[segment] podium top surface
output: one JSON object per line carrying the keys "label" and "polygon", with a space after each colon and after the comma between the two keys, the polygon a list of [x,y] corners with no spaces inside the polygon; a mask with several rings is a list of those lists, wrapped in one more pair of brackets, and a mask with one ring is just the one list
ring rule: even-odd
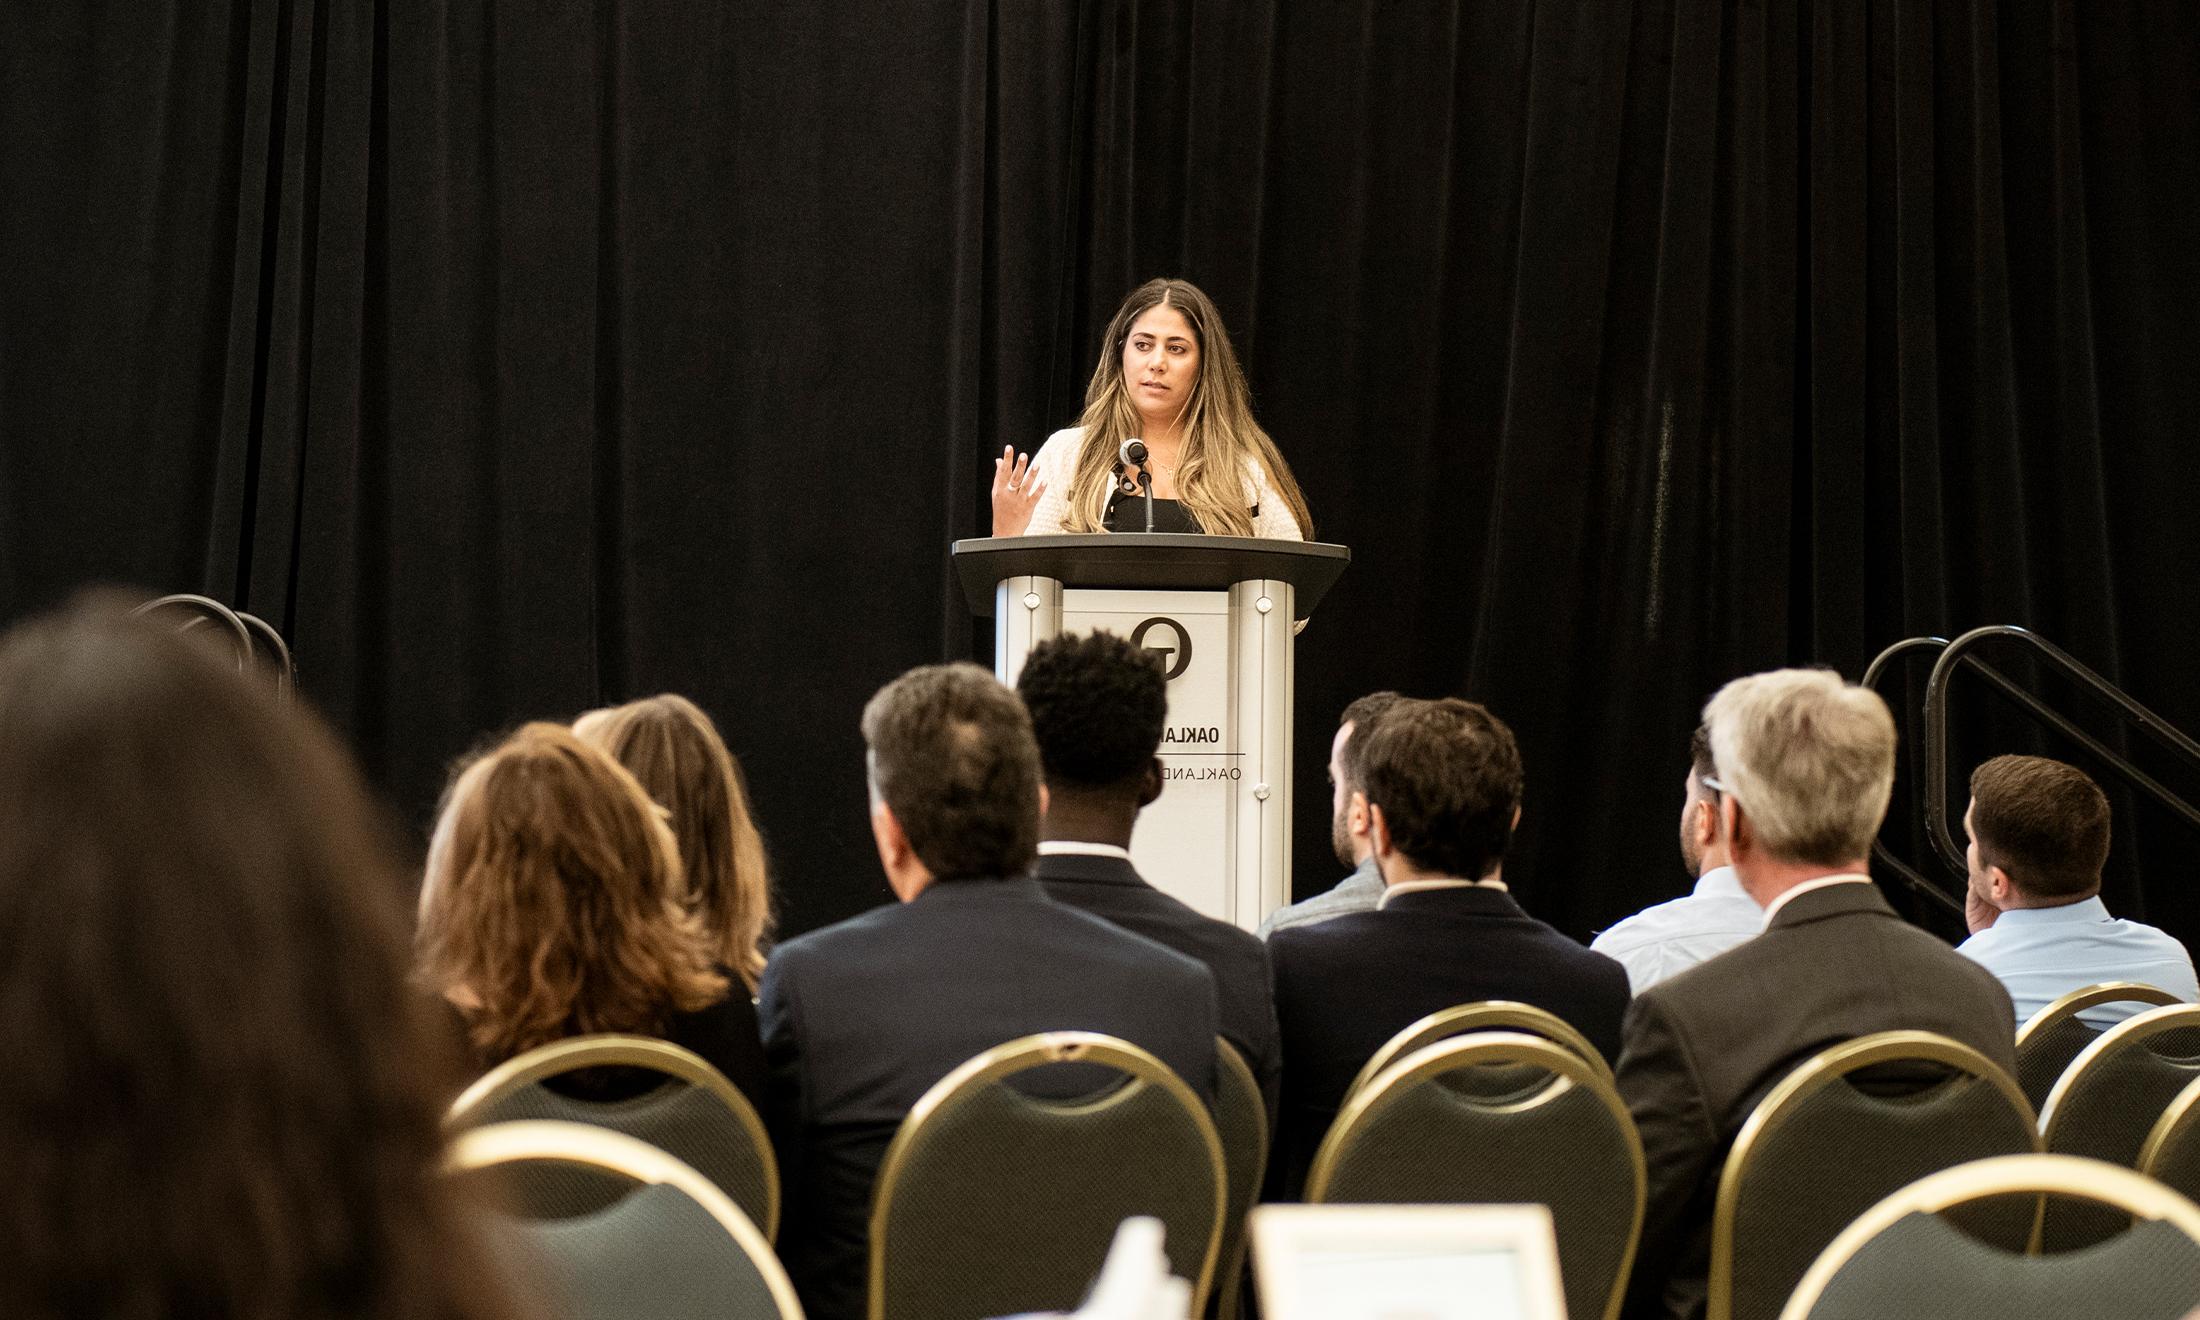
{"label": "podium top surface", "polygon": [[1225,590],[1238,581],[1266,579],[1287,581],[1294,587],[1295,615],[1306,618],[1351,560],[1349,548],[1335,544],[1263,538],[1157,533],[1099,533],[962,539],[952,544],[952,557],[972,610],[981,616],[993,613],[995,587],[1002,579],[1025,576],[1051,577],[1072,588],[1194,590]]}

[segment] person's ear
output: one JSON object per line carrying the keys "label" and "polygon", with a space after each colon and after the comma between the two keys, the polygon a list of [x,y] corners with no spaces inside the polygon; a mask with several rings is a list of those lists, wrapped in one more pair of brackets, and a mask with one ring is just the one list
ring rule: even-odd
{"label": "person's ear", "polygon": [[1038,786],[1038,805],[1039,819],[1043,822],[1046,818],[1050,808],[1051,796],[1047,786],[1042,779]]}
{"label": "person's ear", "polygon": [[1141,809],[1157,800],[1164,790],[1164,767],[1158,755],[1150,761],[1142,778],[1138,799],[1138,804]]}
{"label": "person's ear", "polygon": [[1718,809],[1719,837],[1726,845],[1731,854],[1740,855],[1754,849],[1753,828],[1732,794],[1724,794],[1719,798]]}
{"label": "person's ear", "polygon": [[2013,899],[2013,886],[2006,871],[1998,865],[1990,865],[1988,869],[1989,894],[1994,905],[2005,910],[2009,907]]}
{"label": "person's ear", "polygon": [[1512,816],[1511,824],[1508,828],[1508,832],[1516,831],[1522,817],[1523,809],[1521,805],[1516,804],[1515,810]]}
{"label": "person's ear", "polygon": [[1356,837],[1367,837],[1371,835],[1371,807],[1363,791],[1354,790],[1349,796],[1347,806],[1347,826],[1349,833]]}
{"label": "person's ear", "polygon": [[1377,858],[1388,858],[1395,850],[1386,818],[1378,805],[1366,802],[1363,796],[1355,794],[1355,801],[1365,806],[1366,815],[1366,833]]}

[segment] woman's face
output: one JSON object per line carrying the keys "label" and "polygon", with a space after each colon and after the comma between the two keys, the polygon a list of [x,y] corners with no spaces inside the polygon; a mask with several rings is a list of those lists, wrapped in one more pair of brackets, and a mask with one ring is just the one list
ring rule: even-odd
{"label": "woman's face", "polygon": [[1123,346],[1122,369],[1124,387],[1138,412],[1152,428],[1167,430],[1184,412],[1200,374],[1201,352],[1191,324],[1176,308],[1163,304],[1148,309],[1133,321]]}

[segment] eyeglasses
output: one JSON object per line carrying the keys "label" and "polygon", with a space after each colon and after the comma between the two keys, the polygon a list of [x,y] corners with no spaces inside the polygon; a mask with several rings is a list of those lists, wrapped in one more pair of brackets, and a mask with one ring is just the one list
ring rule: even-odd
{"label": "eyeglasses", "polygon": [[1700,776],[1700,782],[1706,788],[1714,792],[1728,796],[1736,796],[1731,788],[1715,776],[1709,774]]}

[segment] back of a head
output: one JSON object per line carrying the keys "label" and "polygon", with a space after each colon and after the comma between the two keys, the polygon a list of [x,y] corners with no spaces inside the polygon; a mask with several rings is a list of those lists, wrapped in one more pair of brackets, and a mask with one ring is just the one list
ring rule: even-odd
{"label": "back of a head", "polygon": [[1896,730],[1886,703],[1872,690],[1846,683],[1830,670],[1784,668],[1728,682],[1707,704],[1704,715],[1719,776],[1748,816],[1756,837],[1770,857],[1797,864],[1839,866],[1866,858],[1887,808],[1893,784]]}
{"label": "back of a head", "polygon": [[1052,791],[1084,791],[1134,796],[1161,743],[1167,719],[1167,684],[1158,655],[1103,630],[1087,636],[1064,635],[1041,643],[1029,652],[1016,687],[1029,713],[1047,783]]}
{"label": "back of a head", "polygon": [[1502,862],[1522,796],[1525,772],[1510,728],[1481,705],[1454,698],[1432,700],[1401,699],[1347,741],[1358,748],[1364,792],[1371,807],[1380,808],[1394,846],[1422,871],[1469,880],[1485,877]]}
{"label": "back of a head", "polygon": [[679,903],[686,893],[676,845],[656,805],[618,762],[557,724],[526,724],[462,772],[452,786],[429,856],[420,935],[421,976],[466,1013],[472,1043],[486,1058],[499,1059],[572,1035],[610,1031],[660,1034],[672,1012],[700,1008],[724,996],[725,981],[712,970],[710,943]]}
{"label": "back of a head", "polygon": [[984,669],[965,663],[918,667],[881,689],[864,708],[861,728],[869,749],[871,786],[894,814],[918,859],[937,881],[1009,876],[1027,870],[1036,854],[1041,767],[1030,719],[1021,701]]}
{"label": "back of a head", "polygon": [[456,1076],[447,1038],[405,982],[405,884],[350,761],[315,717],[281,702],[198,644],[100,600],[19,626],[0,645],[0,1058],[0,1126],[0,1313],[13,1317],[222,1315],[235,1317],[482,1316],[503,1311],[435,1177],[440,1100]]}
{"label": "back of a head", "polygon": [[707,713],[682,696],[666,694],[584,714],[572,727],[577,736],[609,753],[634,776],[648,795],[668,811],[686,879],[687,905],[717,942],[720,958],[753,988],[765,962],[761,946],[771,924],[771,903],[765,851],[738,765]]}
{"label": "back of a head", "polygon": [[1396,691],[1384,690],[1362,696],[1349,703],[1341,713],[1338,721],[1340,726],[1351,726],[1353,732],[1346,737],[1339,758],[1339,769],[1344,787],[1348,792],[1364,789],[1364,762],[1360,750],[1366,745],[1363,736],[1380,717],[1406,698]]}
{"label": "back of a head", "polygon": [[2095,782],[2075,767],[2042,757],[2006,755],[1985,762],[1972,774],[1970,828],[1983,864],[2002,868],[2017,891],[2028,899],[2049,904],[2073,902],[2097,893],[2110,845],[2110,811],[2108,801]]}

